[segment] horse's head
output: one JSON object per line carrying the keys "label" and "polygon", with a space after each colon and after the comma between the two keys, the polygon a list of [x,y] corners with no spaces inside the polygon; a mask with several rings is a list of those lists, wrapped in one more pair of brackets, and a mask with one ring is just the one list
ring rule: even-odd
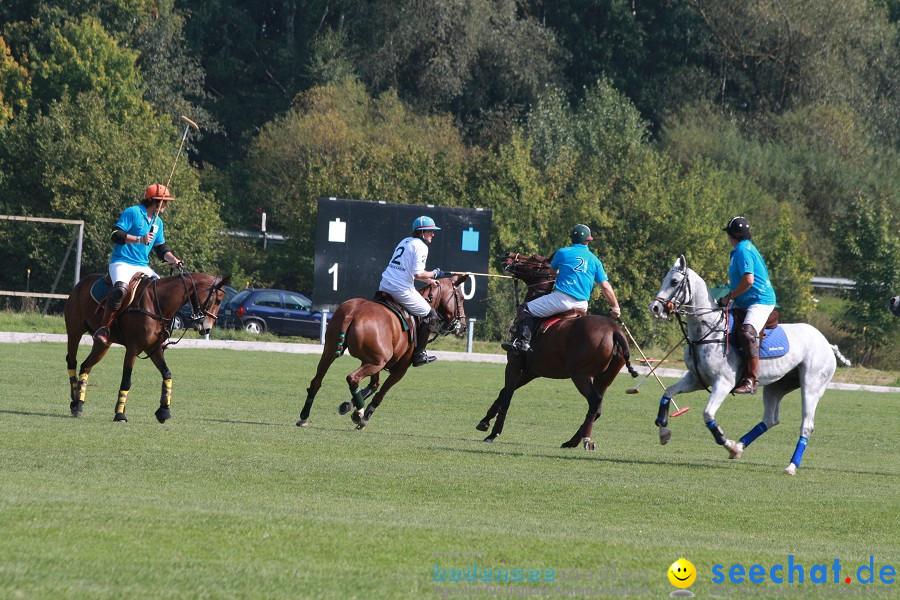
{"label": "horse's head", "polygon": [[193,288],[190,293],[190,301],[192,308],[192,325],[194,329],[203,335],[207,335],[214,325],[226,294],[225,287],[230,281],[230,277],[221,277],[209,275],[196,274],[192,277],[193,283]]}
{"label": "horse's head", "polygon": [[649,308],[654,317],[666,320],[670,314],[678,310],[681,305],[690,303],[692,295],[689,272],[685,256],[681,255],[663,279],[661,287]]}
{"label": "horse's head", "polygon": [[463,293],[460,287],[468,278],[469,274],[457,275],[448,278],[436,280],[429,286],[423,289],[423,294],[428,302],[440,315],[442,322],[437,332],[441,335],[452,334],[461,338],[467,330],[467,318],[465,313]]}
{"label": "horse's head", "polygon": [[526,300],[548,293],[552,291],[556,276],[556,271],[550,267],[550,258],[537,255],[526,255],[513,252],[509,252],[501,258],[501,267],[515,278],[524,282],[529,288]]}

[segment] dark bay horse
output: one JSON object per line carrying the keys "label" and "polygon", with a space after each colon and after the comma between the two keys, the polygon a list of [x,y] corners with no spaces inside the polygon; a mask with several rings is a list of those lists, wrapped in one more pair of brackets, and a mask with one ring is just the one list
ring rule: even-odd
{"label": "dark bay horse", "polygon": [[[626,366],[634,378],[637,374],[630,364],[629,346],[617,323],[611,318],[595,315],[587,315],[563,319],[535,336],[532,342],[532,352],[525,356],[511,352],[507,354],[504,386],[485,416],[476,427],[479,431],[488,431],[492,418],[497,417],[491,432],[484,440],[492,443],[502,431],[514,391],[539,377],[558,379],[570,379],[588,402],[588,411],[582,424],[572,437],[560,446],[564,448],[573,448],[581,444],[585,449],[594,450],[595,445],[591,438],[594,421],[600,416],[604,393],[622,368]],[[549,259],[539,256],[529,256],[510,252],[503,258],[502,267],[529,287],[524,300],[529,301],[552,291],[555,278]],[[555,318],[550,316],[545,323]]]}
{"label": "dark bay horse", "polygon": [[[140,352],[146,352],[163,377],[160,405],[154,415],[161,424],[171,417],[171,373],[164,360],[165,342],[170,336],[174,314],[186,303],[190,302],[195,316],[194,329],[206,335],[214,324],[225,294],[224,287],[230,279],[199,273],[181,273],[161,279],[146,279],[139,283],[131,303],[124,302],[110,332],[110,341],[125,346],[123,372],[114,417],[114,421],[127,422],[125,407],[135,361]],[[79,342],[84,333],[92,334],[100,325],[104,308],[91,296],[91,288],[104,274],[91,274],[79,281],[67,300],[64,311],[68,340],[66,358],[71,390],[70,410],[74,417],[82,417],[88,378],[91,370],[106,354],[109,347],[96,342],[76,377],[76,359]]]}
{"label": "dark bay horse", "polygon": [[[307,391],[308,395],[296,426],[307,427],[313,401],[331,364],[346,351],[361,362],[360,366],[346,377],[354,409],[350,417],[359,430],[364,428],[390,388],[404,376],[410,366],[414,347],[396,315],[382,303],[359,298],[344,301],[335,312],[326,329],[325,344],[316,372]],[[455,275],[451,278],[436,280],[419,291],[440,316],[442,321],[434,336],[453,333],[460,338],[467,330],[463,296],[459,286],[468,279],[468,275]],[[380,373],[384,368],[390,372],[382,388],[378,390]],[[352,410],[350,402],[344,402],[339,410],[342,415]],[[360,381],[369,376],[369,383],[363,390],[359,390]],[[365,399],[374,393],[374,397],[364,411]]]}

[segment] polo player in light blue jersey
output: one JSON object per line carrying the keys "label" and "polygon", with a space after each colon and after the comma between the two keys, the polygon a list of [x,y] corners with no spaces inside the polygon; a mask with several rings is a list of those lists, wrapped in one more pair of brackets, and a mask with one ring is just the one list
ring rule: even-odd
{"label": "polo player in light blue jersey", "polygon": [[557,250],[551,260],[551,268],[557,272],[554,288],[551,293],[520,305],[513,339],[502,344],[503,349],[517,353],[526,353],[531,351],[530,343],[534,326],[534,317],[540,318],[575,309],[586,311],[594,285],[599,284],[602,293],[611,306],[610,312],[612,317],[616,319],[620,317],[621,313],[616,296],[601,261],[587,248],[588,242],[593,240],[590,229],[586,225],[577,224],[570,233],[571,245]]}
{"label": "polo player in light blue jersey", "polygon": [[745,362],[745,373],[739,385],[732,392],[736,394],[755,394],[758,387],[760,335],[777,302],[765,261],[751,240],[750,225],[745,217],[733,217],[723,231],[727,232],[733,249],[730,254],[729,275],[731,291],[717,302],[727,309],[728,304],[733,301],[734,308],[747,311],[738,337]]}

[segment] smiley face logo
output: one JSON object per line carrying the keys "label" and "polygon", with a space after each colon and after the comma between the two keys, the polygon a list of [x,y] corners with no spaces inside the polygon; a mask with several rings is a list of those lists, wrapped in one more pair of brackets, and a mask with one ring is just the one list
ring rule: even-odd
{"label": "smiley face logo", "polygon": [[686,588],[692,585],[695,581],[697,572],[693,564],[684,558],[680,558],[670,566],[667,573],[669,579],[673,586],[680,588]]}

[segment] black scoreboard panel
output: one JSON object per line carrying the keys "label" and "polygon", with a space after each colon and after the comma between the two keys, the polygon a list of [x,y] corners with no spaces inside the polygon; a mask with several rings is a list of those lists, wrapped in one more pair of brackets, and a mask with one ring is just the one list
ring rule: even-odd
{"label": "black scoreboard panel", "polygon": [[[488,269],[491,214],[490,210],[412,205],[330,198],[319,198],[317,215],[313,289],[314,308],[332,312],[345,300],[356,297],[372,298],[379,286],[382,274],[388,263],[397,244],[411,233],[413,220],[424,214],[432,218],[440,228],[429,247],[427,269],[441,268],[446,271],[486,273]],[[462,286],[467,316],[483,321],[486,313],[487,277],[473,277]]]}

